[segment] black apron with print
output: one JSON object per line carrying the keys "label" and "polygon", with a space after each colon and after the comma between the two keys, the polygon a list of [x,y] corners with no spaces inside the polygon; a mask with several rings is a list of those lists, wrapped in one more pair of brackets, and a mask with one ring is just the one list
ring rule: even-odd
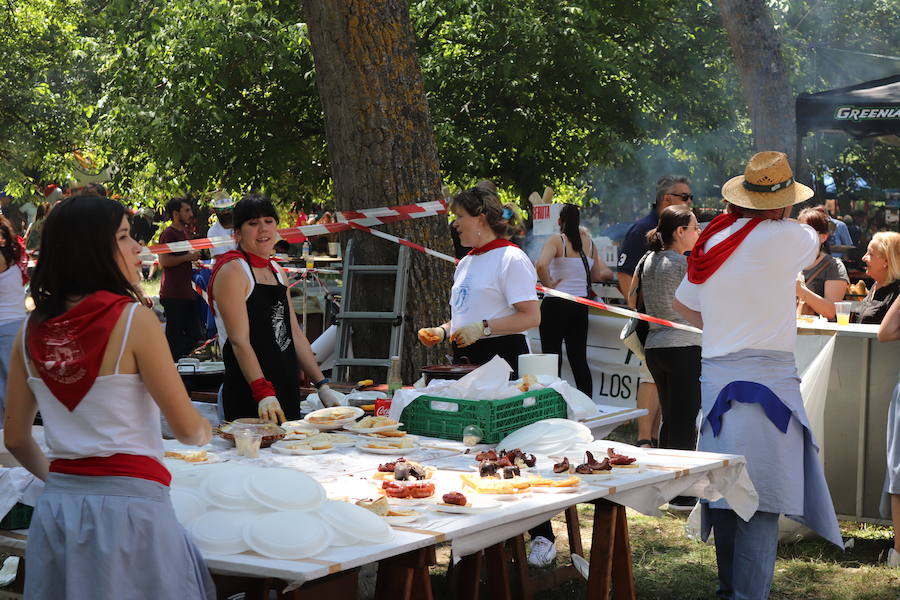
{"label": "black apron with print", "polygon": [[[246,302],[250,342],[265,378],[275,386],[277,396],[287,420],[295,420],[300,418],[299,366],[291,333],[289,312],[292,308],[287,301],[286,287],[280,283],[269,285],[257,283],[254,276],[254,287]],[[241,417],[258,417],[257,403],[253,400],[249,384],[243,374],[234,353],[230,338],[222,349],[225,371],[223,386],[223,403],[225,419],[230,421]]]}

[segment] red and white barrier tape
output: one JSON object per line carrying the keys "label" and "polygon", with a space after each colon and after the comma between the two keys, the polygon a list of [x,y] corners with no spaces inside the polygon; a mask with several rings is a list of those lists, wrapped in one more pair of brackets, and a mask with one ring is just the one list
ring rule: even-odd
{"label": "red and white barrier tape", "polygon": [[[339,222],[335,223],[307,225],[281,229],[277,231],[288,243],[301,243],[309,238],[347,230],[351,228],[354,223],[363,226],[372,226],[407,220],[439,215],[446,212],[446,203],[442,200],[389,207],[384,207],[354,211],[345,211],[338,214]],[[154,245],[144,249],[144,254],[158,254],[198,250],[229,245],[234,243],[234,239],[228,235],[209,238],[202,238]]]}
{"label": "red and white barrier tape", "polygon": [[[635,311],[630,309],[612,305],[576,296],[537,284],[536,289],[548,295],[562,298],[624,316],[637,318],[648,322],[695,333],[703,333],[699,328],[674,322]],[[417,250],[424,253],[455,264],[460,262],[453,257],[436,251],[404,239],[376,230],[356,225],[353,228],[362,230],[382,238]]]}

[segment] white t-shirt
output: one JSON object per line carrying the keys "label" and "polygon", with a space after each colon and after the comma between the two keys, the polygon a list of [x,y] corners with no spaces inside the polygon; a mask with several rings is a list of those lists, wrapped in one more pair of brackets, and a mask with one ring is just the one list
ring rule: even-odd
{"label": "white t-shirt", "polygon": [[529,258],[519,247],[505,246],[477,255],[467,255],[458,263],[454,276],[450,303],[451,307],[451,333],[468,324],[509,316],[516,312],[513,304],[524,301],[537,300],[536,290],[537,276],[535,269]]}
{"label": "white t-shirt", "polygon": [[[758,225],[713,275],[702,284],[691,284],[685,275],[674,296],[685,306],[703,314],[702,354],[704,358],[719,357],[745,349],[758,349],[794,352],[796,340],[795,281],[799,272],[815,260],[819,247],[818,235],[811,227],[793,221],[767,220]],[[706,244],[707,251],[748,222],[748,218],[740,218],[729,228],[713,236]]]}
{"label": "white t-shirt", "polygon": [[[227,229],[220,224],[218,220],[208,229],[207,235],[209,238],[218,237],[231,236],[234,230],[230,229]],[[234,243],[230,245],[210,247],[210,253],[213,257],[218,256],[228,251],[236,249],[237,245],[238,244]]]}

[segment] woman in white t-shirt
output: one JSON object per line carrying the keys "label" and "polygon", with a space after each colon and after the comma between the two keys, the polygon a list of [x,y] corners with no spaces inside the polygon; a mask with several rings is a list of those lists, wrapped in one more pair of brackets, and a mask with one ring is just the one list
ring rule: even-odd
{"label": "woman in white t-shirt", "polygon": [[496,355],[502,356],[516,372],[519,355],[529,352],[524,331],[539,325],[540,313],[535,287],[537,276],[531,261],[523,251],[507,239],[514,214],[511,209],[502,205],[496,194],[485,186],[478,186],[459,193],[451,200],[449,208],[456,216],[453,226],[459,234],[462,245],[473,248],[458,264],[454,276],[451,299],[451,320],[439,326],[419,329],[419,340],[428,347],[449,339],[452,343],[454,362],[486,363]]}

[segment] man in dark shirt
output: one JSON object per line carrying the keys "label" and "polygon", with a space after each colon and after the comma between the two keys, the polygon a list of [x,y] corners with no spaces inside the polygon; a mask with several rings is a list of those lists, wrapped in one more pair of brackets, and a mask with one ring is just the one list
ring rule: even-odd
{"label": "man in dark shirt", "polygon": [[[164,310],[166,321],[166,338],[175,361],[191,352],[200,337],[199,317],[195,303],[196,295],[191,286],[192,262],[200,257],[200,251],[185,251],[159,254],[159,263],[162,268],[162,281],[160,289],[160,301]],[[173,198],[166,206],[166,213],[172,224],[161,233],[159,243],[168,243],[189,240],[186,227],[193,215],[193,211],[190,202],[184,198]]]}
{"label": "man in dark shirt", "polygon": [[[660,213],[668,206],[685,204],[690,206],[693,198],[688,180],[685,176],[667,175],[657,180],[655,203],[649,214],[634,223],[627,233],[620,247],[617,270],[620,292],[627,298],[630,290],[635,267],[647,250],[646,233],[657,227]],[[637,407],[647,409],[649,414],[638,418],[638,446],[646,447],[655,446],[661,422],[661,413],[656,385],[646,365],[642,363],[636,401]]]}

